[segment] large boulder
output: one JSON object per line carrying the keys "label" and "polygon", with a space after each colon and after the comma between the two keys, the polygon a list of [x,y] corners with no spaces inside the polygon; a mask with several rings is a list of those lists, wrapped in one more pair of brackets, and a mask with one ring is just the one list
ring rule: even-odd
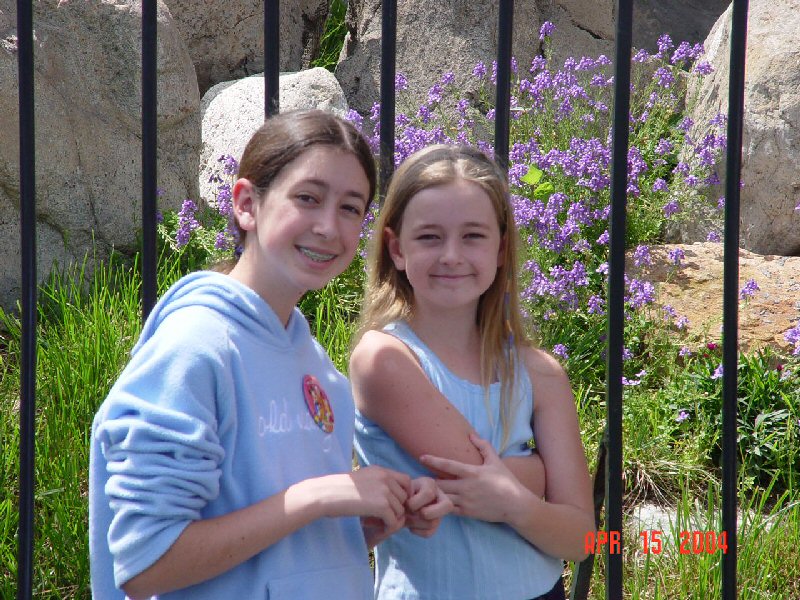
{"label": "large boulder", "polygon": [[[101,258],[112,248],[133,249],[140,224],[141,172],[141,49],[141,4],[135,1],[96,2],[51,0],[34,2],[35,58],[37,239],[40,280],[46,276],[54,260],[63,265],[93,251]],[[192,62],[163,2],[158,5],[158,127],[158,185],[176,200],[197,193],[196,171],[200,140],[199,95]],[[0,149],[0,306],[11,308],[20,295],[19,162],[16,2],[0,0],[0,130],[5,132]]]}
{"label": "large boulder", "polygon": [[[264,99],[265,95],[263,75],[255,75],[236,81],[221,83],[210,89],[202,99],[202,145],[199,181],[201,199],[207,202],[214,200],[217,184],[210,180],[212,175],[221,173],[222,166],[218,160],[221,155],[229,155],[239,160],[250,137],[264,122]],[[281,111],[303,108],[317,108],[331,111],[343,117],[348,107],[341,88],[333,74],[320,67],[294,73],[280,74],[279,96]]]}
{"label": "large boulder", "polygon": [[[667,245],[651,247],[652,265],[638,269],[628,264],[631,276],[641,276],[657,285],[659,305],[670,305],[678,314],[689,318],[687,330],[691,338],[698,337],[706,341],[720,342],[723,315],[724,251],[722,244],[704,242],[687,245]],[[800,315],[800,257],[761,255],[744,250],[739,251],[739,289],[743,289],[749,280],[754,280],[759,289],[751,295],[746,294],[739,304],[739,344],[742,351],[768,347],[788,355],[794,349],[783,335],[796,324]],[[677,249],[681,250],[685,256],[679,268],[674,264],[669,255]]]}
{"label": "large boulder", "polygon": [[[795,210],[800,190],[800,156],[798,150],[800,123],[800,0],[753,0],[750,4],[747,41],[742,163],[741,218],[741,246],[759,254],[800,255],[800,211]],[[709,119],[719,112],[727,113],[731,9],[727,10],[716,23],[705,43],[707,58],[716,70],[702,79],[688,93],[696,98],[690,114],[697,125],[692,135],[698,140],[706,133]],[[724,180],[724,155],[717,169]],[[689,235],[684,235],[682,241],[697,241]]]}
{"label": "large boulder", "polygon": [[[216,83],[244,77],[264,71],[264,0],[165,0],[180,32],[184,38],[195,66],[201,95]],[[297,71],[307,67],[316,55],[328,11],[328,0],[293,0],[280,2],[280,67],[282,71]]]}
{"label": "large boulder", "polygon": [[633,8],[633,47],[646,49],[652,53],[656,52],[658,36],[668,34],[676,44],[682,41],[687,41],[693,44],[704,41],[715,23],[730,5],[730,0],[635,0]]}

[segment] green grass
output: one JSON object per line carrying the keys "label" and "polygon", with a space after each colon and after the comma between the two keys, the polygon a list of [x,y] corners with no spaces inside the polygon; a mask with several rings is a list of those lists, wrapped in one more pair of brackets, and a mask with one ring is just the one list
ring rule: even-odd
{"label": "green grass", "polygon": [[[88,436],[94,412],[125,363],[140,328],[139,305],[140,278],[136,266],[117,259],[96,266],[90,278],[88,265],[54,277],[40,290],[37,378],[35,596],[39,598],[89,598],[87,519]],[[691,529],[719,530],[719,496],[717,383],[707,377],[717,356],[697,354],[681,366],[664,357],[676,350],[655,331],[649,333],[661,355],[651,357],[656,386],[627,388],[623,412],[626,508],[643,499],[672,507],[679,530],[702,507]],[[740,443],[751,445],[742,455],[740,506],[749,510],[739,530],[739,598],[773,598],[800,597],[795,570],[800,561],[800,498],[796,490],[798,386],[795,378],[780,379],[773,366],[779,358],[768,352],[743,357],[740,369]],[[0,578],[0,597],[14,597],[16,586],[16,545],[18,476],[19,320],[6,313],[0,315],[6,332],[0,340],[0,429],[4,451],[0,458],[2,489],[0,497],[0,555],[4,566]],[[667,543],[659,556],[642,554],[640,532],[628,525],[624,554],[626,598],[716,598],[720,596],[719,555],[683,555]],[[308,295],[301,303],[314,332],[340,369],[345,370],[363,279],[363,266],[359,261],[324,289]],[[598,372],[599,358],[589,359],[590,349],[576,347],[567,364],[572,373],[587,456],[592,463],[605,423],[604,390]],[[162,257],[158,284],[161,292],[181,275],[181,255]],[[594,569],[591,598],[604,597],[602,557]],[[690,409],[691,418],[679,423],[674,416],[681,407]],[[777,424],[758,416],[783,411]]]}

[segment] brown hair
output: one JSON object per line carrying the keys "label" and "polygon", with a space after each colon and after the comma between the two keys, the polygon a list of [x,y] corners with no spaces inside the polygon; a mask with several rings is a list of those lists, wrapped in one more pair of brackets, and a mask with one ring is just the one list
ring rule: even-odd
{"label": "brown hair", "polygon": [[517,233],[510,204],[505,173],[495,162],[478,149],[467,146],[435,145],[419,151],[404,162],[394,174],[374,230],[365,300],[356,341],[368,330],[381,330],[386,324],[399,319],[406,320],[412,315],[414,293],[405,273],[396,269],[389,253],[384,232],[387,227],[399,235],[405,210],[412,198],[422,190],[462,180],[477,185],[486,193],[496,214],[503,242],[502,262],[491,285],[480,298],[476,317],[481,339],[481,381],[488,395],[489,386],[496,377],[501,381],[501,419],[505,443],[513,404],[512,400],[517,376],[516,352],[511,349],[529,344],[522,325],[518,298]]}

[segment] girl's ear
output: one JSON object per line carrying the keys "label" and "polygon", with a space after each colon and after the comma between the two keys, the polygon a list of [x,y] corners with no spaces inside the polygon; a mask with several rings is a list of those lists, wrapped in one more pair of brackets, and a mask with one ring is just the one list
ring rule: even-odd
{"label": "girl's ear", "polygon": [[405,271],[405,259],[401,250],[398,236],[390,227],[384,227],[384,237],[387,250],[395,266],[398,271]]}
{"label": "girl's ear", "polygon": [[249,180],[241,178],[237,180],[234,185],[232,192],[233,200],[233,215],[240,228],[245,231],[250,231],[255,229],[256,220],[257,194],[257,190]]}

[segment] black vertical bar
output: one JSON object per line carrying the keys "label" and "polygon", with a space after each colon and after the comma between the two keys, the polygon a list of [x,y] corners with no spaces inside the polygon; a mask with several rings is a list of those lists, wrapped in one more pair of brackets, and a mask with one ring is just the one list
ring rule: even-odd
{"label": "black vertical bar", "polygon": [[381,43],[380,112],[380,198],[382,203],[390,179],[394,169],[395,125],[395,86],[396,64],[396,29],[397,11],[396,0],[382,0]]}
{"label": "black vertical bar", "polygon": [[142,276],[142,308],[143,320],[146,319],[155,303],[157,294],[156,273],[156,191],[157,169],[157,0],[144,0],[142,4],[142,71],[141,75],[142,93]]}
{"label": "black vertical bar", "polygon": [[740,203],[740,173],[742,159],[745,61],[748,0],[733,0],[730,60],[729,97],[727,136],[726,188],[724,252],[723,329],[723,396],[722,485],[723,491],[722,526],[727,535],[728,550],[722,555],[722,600],[734,600],[737,596],[737,437],[738,287],[739,271],[738,266]]}
{"label": "black vertical bar", "polygon": [[265,107],[265,119],[277,114],[279,110],[279,16],[279,0],[266,0],[264,7],[264,61]]}
{"label": "black vertical bar", "polygon": [[[622,366],[622,353],[624,342],[624,292],[627,160],[629,138],[630,76],[632,33],[632,0],[619,0],[617,12],[615,79],[612,143],[610,239],[607,373],[607,425],[606,434],[608,440],[606,494],[606,525],[610,539],[613,531],[622,542]],[[622,600],[622,550],[609,554],[610,543],[607,547],[606,566],[606,599]]]}
{"label": "black vertical bar", "polygon": [[18,48],[20,181],[22,316],[20,426],[20,477],[17,600],[30,599],[32,592],[32,579],[34,528],[35,450],[35,422],[37,293],[36,256],[34,97],[33,22],[32,1],[17,0],[17,26]]}
{"label": "black vertical bar", "polygon": [[503,168],[507,169],[508,165],[510,120],[510,76],[514,4],[513,0],[500,0],[499,7],[496,92],[495,115],[495,159]]}

